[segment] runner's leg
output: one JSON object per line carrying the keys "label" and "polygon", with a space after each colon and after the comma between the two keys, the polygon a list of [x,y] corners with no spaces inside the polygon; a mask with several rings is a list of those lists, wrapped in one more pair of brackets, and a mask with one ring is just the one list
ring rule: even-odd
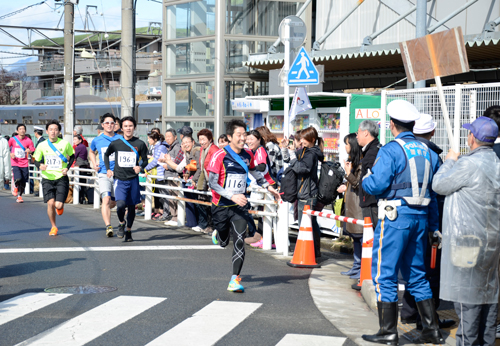
{"label": "runner's leg", "polygon": [[102,198],[102,207],[101,209],[103,220],[106,226],[107,226],[111,224],[111,212],[110,208],[111,200],[111,196],[106,196]]}
{"label": "runner's leg", "polygon": [[131,231],[132,226],[135,219],[136,212],[135,209],[135,205],[128,205],[127,222],[127,231]]}
{"label": "runner's leg", "polygon": [[47,202],[47,213],[52,227],[56,227],[56,218],[55,203],[55,199],[53,198]]}
{"label": "runner's leg", "polygon": [[240,216],[238,217],[233,217],[231,220],[231,225],[233,229],[233,254],[232,258],[233,268],[233,275],[239,275],[241,271],[244,262],[245,256],[245,244],[244,239],[247,226],[247,220]]}
{"label": "runner's leg", "polygon": [[125,214],[126,202],[123,200],[118,200],[120,201],[116,201],[117,209],[117,214],[119,221],[121,224],[125,223]]}

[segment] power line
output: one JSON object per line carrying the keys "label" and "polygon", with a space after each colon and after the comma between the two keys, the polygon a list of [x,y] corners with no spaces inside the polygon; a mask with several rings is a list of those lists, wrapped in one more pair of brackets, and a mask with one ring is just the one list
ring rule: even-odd
{"label": "power line", "polygon": [[0,20],[13,16],[26,10],[32,7],[36,6],[41,5],[47,2],[47,0],[45,0],[39,3],[33,4],[31,5],[16,11],[10,13],[2,16],[1,15]]}

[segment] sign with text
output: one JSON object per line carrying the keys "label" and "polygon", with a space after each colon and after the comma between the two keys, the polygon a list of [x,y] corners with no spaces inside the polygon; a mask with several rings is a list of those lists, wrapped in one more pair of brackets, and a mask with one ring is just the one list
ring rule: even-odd
{"label": "sign with text", "polygon": [[381,113],[381,109],[355,109],[355,119],[363,120],[380,119]]}

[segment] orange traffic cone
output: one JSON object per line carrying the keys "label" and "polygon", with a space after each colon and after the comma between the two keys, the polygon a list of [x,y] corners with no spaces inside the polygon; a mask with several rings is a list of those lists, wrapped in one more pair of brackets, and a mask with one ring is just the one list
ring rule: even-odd
{"label": "orange traffic cone", "polygon": [[371,272],[372,260],[373,238],[374,236],[373,225],[370,217],[364,217],[364,227],[362,249],[361,268],[360,279],[358,285],[360,288],[364,280],[372,280]]}
{"label": "orange traffic cone", "polygon": [[316,263],[315,258],[315,253],[312,227],[311,216],[305,213],[305,211],[310,210],[310,205],[304,206],[304,210],[301,222],[298,236],[292,261],[287,262],[287,265],[298,268],[318,268],[321,266]]}

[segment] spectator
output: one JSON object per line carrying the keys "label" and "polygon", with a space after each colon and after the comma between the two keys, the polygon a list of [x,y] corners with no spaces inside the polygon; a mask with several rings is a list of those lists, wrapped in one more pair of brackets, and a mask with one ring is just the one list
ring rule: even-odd
{"label": "spectator", "polygon": [[191,136],[192,138],[193,131],[191,127],[187,126],[184,126],[176,131],[179,133],[181,141],[182,141],[183,137],[186,136]]}
{"label": "spectator", "polygon": [[226,134],[221,134],[218,139],[219,148],[221,149],[225,147],[225,146],[229,144],[229,142],[228,138]]}
{"label": "spectator", "polygon": [[[77,167],[85,169],[89,169],[90,165],[88,159],[88,153],[87,149],[83,143],[83,138],[79,135],[74,135],[73,139],[73,143],[75,159],[72,167]],[[86,193],[88,190],[88,186],[79,186],[80,193],[79,196],[79,203],[83,203],[85,200]],[[92,174],[89,172],[83,172],[79,171],[77,175],[88,176]],[[87,184],[87,179],[78,178],[80,183]]]}
{"label": "spectator", "polygon": [[[177,165],[183,160],[184,156],[183,152],[179,143],[177,140],[177,135],[176,131],[172,128],[166,130],[165,137],[165,141],[170,147],[168,152],[163,159],[159,159],[159,162],[164,163],[163,167],[165,170],[165,179],[170,178],[179,178],[179,174],[170,164],[166,163],[168,158],[171,163]],[[169,208],[165,208],[163,212],[168,213],[172,216],[172,219],[165,222],[165,225],[170,226],[177,226],[177,200],[168,199],[168,204]],[[168,180],[166,186],[177,187],[178,185],[176,181]],[[167,194],[173,196],[177,196],[177,192],[172,190],[168,190]]]}
{"label": "spectator", "polygon": [[11,179],[11,163],[10,150],[9,145],[7,139],[0,137],[0,184],[5,190],[9,190],[9,182]]}
{"label": "spectator", "polygon": [[[82,142],[85,147],[88,147],[89,145],[86,139],[84,138],[83,133],[83,129],[81,125],[76,125],[73,132],[74,136],[79,135],[81,136]],[[76,149],[74,146],[73,149]]]}
{"label": "spectator", "polygon": [[499,293],[498,270],[500,247],[499,227],[500,213],[500,161],[492,148],[498,136],[498,127],[493,119],[486,117],[479,117],[471,124],[464,124],[463,127],[470,131],[467,139],[471,152],[461,156],[452,150],[447,154],[445,162],[434,177],[432,188],[438,193],[446,196],[443,215],[442,268],[440,298],[454,303],[455,310],[460,319],[456,335],[457,345],[465,346],[476,345],[494,345]]}
{"label": "spectator", "polygon": [[[189,135],[184,135],[182,141],[181,147],[182,145],[183,158],[181,162],[177,164],[169,155],[166,155],[166,163],[180,174],[182,174],[184,181],[182,184],[183,189],[188,187],[194,189],[194,183],[192,178],[200,168],[199,160],[200,156],[200,147],[196,147],[194,139]],[[203,230],[198,226],[196,208],[195,203],[186,202],[186,222],[185,226],[191,228],[197,232],[201,232]],[[187,199],[197,199],[197,194],[185,192],[184,194]]]}
{"label": "spectator", "polygon": [[[295,135],[291,135],[289,141],[285,136],[281,142],[281,149],[284,163],[288,163],[293,160],[297,158],[297,153],[301,151],[302,147],[301,140],[301,130],[297,130]],[[297,200],[293,203],[294,211],[294,221],[298,221],[298,202]]]}
{"label": "spectator", "polygon": [[272,176],[276,179],[278,173],[282,170],[284,165],[283,162],[283,157],[280,148],[279,143],[275,135],[265,126],[261,126],[256,129],[262,137],[265,143],[265,148],[266,148],[270,163],[270,172]]}
{"label": "spectator", "polygon": [[120,121],[117,121],[114,126],[114,132],[116,133],[121,132],[123,135],[123,131],[121,131],[121,128]]}
{"label": "spectator", "polygon": [[34,134],[37,141],[35,145],[35,150],[39,143],[40,143],[47,139],[45,139],[43,136],[43,132],[44,130],[43,128],[38,126],[34,126]]}
{"label": "spectator", "polygon": [[[302,217],[302,212],[305,205],[311,205],[311,210],[320,211],[323,209],[323,205],[317,202],[318,184],[318,162],[324,162],[323,147],[323,139],[318,137],[318,133],[314,127],[309,127],[301,131],[301,142],[302,148],[297,158],[291,161],[290,166],[297,175],[300,185],[298,195],[298,220],[300,225]],[[320,229],[316,217],[312,216],[313,239],[314,238],[315,257],[321,257],[320,244]]]}
{"label": "spectator", "polygon": [[[348,161],[344,162],[345,178],[347,182],[338,188],[338,193],[344,193],[344,201],[345,216],[357,219],[363,219],[361,207],[359,205],[359,195],[361,175],[360,153],[361,149],[358,144],[355,132],[344,137],[345,148],[348,155]],[[350,276],[356,279],[360,278],[362,244],[363,230],[363,226],[346,223],[346,233],[352,238],[354,251],[353,250],[354,260],[352,268],[345,272],[341,272],[342,275]]]}
{"label": "spectator", "polygon": [[[379,128],[376,122],[368,120],[365,120],[360,123],[357,134],[357,140],[359,145],[362,149],[361,154],[361,178],[365,177],[369,170],[371,171],[381,145],[378,139],[379,132]],[[361,185],[360,194],[360,206],[363,212],[363,217],[370,217],[373,224],[374,229],[376,228],[378,221],[378,212],[377,199],[373,196],[367,193]]]}
{"label": "spectator", "polygon": [[[149,163],[145,168],[145,171],[147,171],[163,178],[155,178],[155,184],[162,185],[166,185],[167,183],[164,179],[165,171],[164,167],[158,162],[160,158],[164,156],[168,151],[166,145],[163,144],[163,136],[156,132],[152,132],[148,133],[148,142],[153,155]],[[154,207],[155,209],[152,216],[152,220],[165,222],[171,219],[170,213],[166,213],[165,210],[168,209],[168,203],[167,199],[156,196],[154,196]],[[160,188],[155,188],[157,194],[167,194],[167,190]],[[151,172],[154,168],[156,172]]]}
{"label": "spectator", "polygon": [[[193,177],[193,181],[195,181],[197,190],[202,191],[208,191],[208,173],[207,169],[212,157],[219,149],[213,142],[213,133],[208,129],[202,129],[197,134],[199,142],[201,146],[200,157],[200,171]],[[213,230],[212,229],[211,211],[209,206],[197,204],[198,220],[198,226],[202,228],[202,232],[211,235]],[[210,196],[198,195],[198,199],[202,201],[210,201]]]}
{"label": "spectator", "polygon": [[103,133],[104,129],[102,125],[103,124],[99,124],[96,129],[97,131],[97,137],[101,135]]}

